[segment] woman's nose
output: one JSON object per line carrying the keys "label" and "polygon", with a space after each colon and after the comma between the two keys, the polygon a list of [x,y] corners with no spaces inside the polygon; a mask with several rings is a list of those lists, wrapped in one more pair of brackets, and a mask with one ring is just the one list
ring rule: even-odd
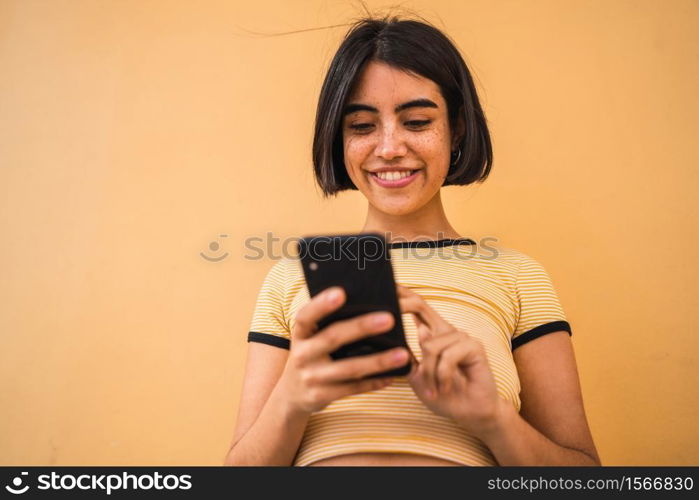
{"label": "woman's nose", "polygon": [[384,127],[379,135],[379,142],[376,148],[376,156],[389,160],[395,157],[405,155],[407,150],[404,139],[400,133],[400,132],[391,126]]}

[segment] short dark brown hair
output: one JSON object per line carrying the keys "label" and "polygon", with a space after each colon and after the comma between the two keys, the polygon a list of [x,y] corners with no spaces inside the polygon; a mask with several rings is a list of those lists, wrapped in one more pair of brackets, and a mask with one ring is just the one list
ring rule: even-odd
{"label": "short dark brown hair", "polygon": [[359,20],[350,28],[332,60],[321,89],[316,115],[312,154],[316,180],[326,197],[348,189],[357,189],[347,173],[344,161],[342,134],[343,111],[350,92],[365,66],[371,61],[383,62],[395,68],[419,75],[435,82],[447,104],[450,129],[454,132],[460,114],[466,127],[458,145],[462,153],[458,163],[451,166],[443,185],[465,185],[486,180],[492,166],[492,146],[485,118],[468,67],[452,41],[436,27],[425,22],[388,16],[378,19],[368,17]]}

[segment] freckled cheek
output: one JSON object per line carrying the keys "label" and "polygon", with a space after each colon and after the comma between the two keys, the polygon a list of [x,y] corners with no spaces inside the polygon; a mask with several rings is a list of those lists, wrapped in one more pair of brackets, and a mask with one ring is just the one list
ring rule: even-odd
{"label": "freckled cheek", "polygon": [[424,133],[414,145],[415,151],[421,161],[425,162],[427,169],[427,183],[430,185],[441,186],[448,172],[449,153],[448,147],[444,141],[444,135],[436,131],[434,133]]}
{"label": "freckled cheek", "polygon": [[423,134],[413,142],[414,147],[418,153],[425,157],[426,160],[440,155],[444,146],[441,134],[434,132],[428,132]]}
{"label": "freckled cheek", "polygon": [[373,150],[371,145],[368,142],[355,139],[350,139],[344,143],[344,155],[345,163],[352,176],[362,177],[363,173],[361,169],[367,160]]}

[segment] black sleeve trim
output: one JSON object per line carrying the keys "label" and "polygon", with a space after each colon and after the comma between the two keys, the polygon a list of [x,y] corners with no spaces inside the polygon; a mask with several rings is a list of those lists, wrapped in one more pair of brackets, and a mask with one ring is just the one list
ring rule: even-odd
{"label": "black sleeve trim", "polygon": [[570,324],[566,321],[557,321],[544,324],[534,328],[520,335],[512,340],[512,350],[530,341],[547,334],[563,330],[568,332],[570,337],[572,334],[572,330]]}
{"label": "black sleeve trim", "polygon": [[248,342],[256,342],[263,343],[274,346],[286,349],[290,349],[290,340],[276,335],[266,333],[250,331],[248,334]]}

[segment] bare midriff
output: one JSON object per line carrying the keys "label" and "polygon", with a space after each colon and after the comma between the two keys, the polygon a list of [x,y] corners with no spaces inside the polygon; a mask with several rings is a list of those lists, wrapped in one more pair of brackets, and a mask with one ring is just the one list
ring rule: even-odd
{"label": "bare midriff", "polygon": [[309,464],[309,466],[461,466],[461,464],[447,460],[429,456],[404,453],[359,453],[342,455],[319,460]]}

